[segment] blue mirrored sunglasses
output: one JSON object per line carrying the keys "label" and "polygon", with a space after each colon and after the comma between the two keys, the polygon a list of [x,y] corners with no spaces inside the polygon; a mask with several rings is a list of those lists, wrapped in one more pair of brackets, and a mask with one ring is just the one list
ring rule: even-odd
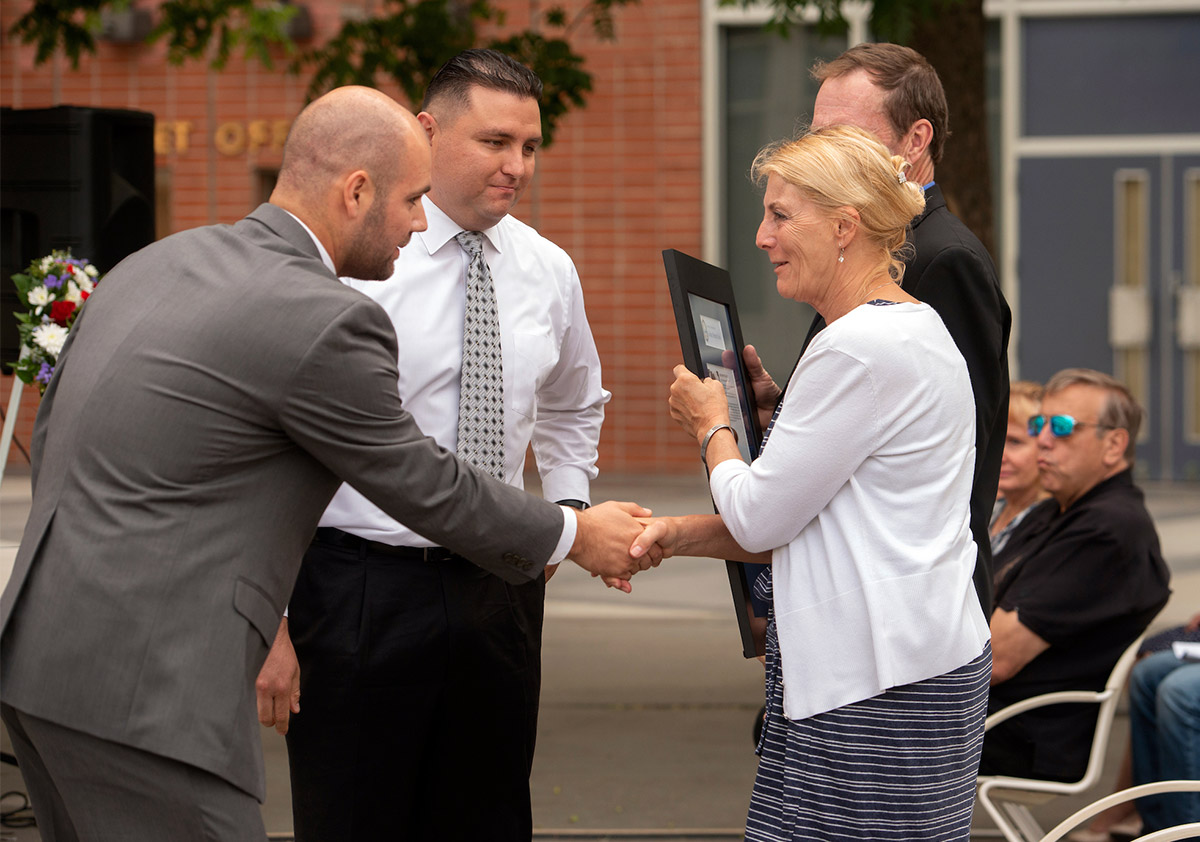
{"label": "blue mirrored sunglasses", "polygon": [[1095,424],[1080,422],[1070,415],[1061,414],[1052,416],[1036,415],[1029,418],[1027,424],[1027,430],[1030,436],[1038,436],[1045,427],[1048,419],[1051,433],[1054,437],[1066,437],[1071,435],[1077,428],[1090,426],[1105,429],[1113,429],[1112,425]]}

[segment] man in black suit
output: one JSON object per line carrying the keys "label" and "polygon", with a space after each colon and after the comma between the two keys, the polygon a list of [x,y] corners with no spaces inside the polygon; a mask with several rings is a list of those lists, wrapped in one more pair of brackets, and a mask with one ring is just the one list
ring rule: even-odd
{"label": "man in black suit", "polygon": [[[813,128],[846,123],[875,133],[891,152],[910,162],[907,177],[925,187],[926,208],[913,222],[909,239],[915,251],[907,263],[902,285],[908,292],[937,310],[967,363],[976,406],[976,460],[971,502],[971,529],[979,551],[974,580],[984,615],[991,616],[992,591],[991,556],[988,528],[995,499],[1006,428],[1009,381],[1007,351],[1012,316],[1000,288],[993,261],[977,237],[948,210],[941,190],[934,180],[934,167],[941,159],[948,128],[948,111],[944,91],[935,70],[921,54],[896,44],[859,44],[828,63],[818,63],[811,73],[821,84],[814,106]],[[745,354],[759,404],[769,414],[783,393],[766,372],[751,345]],[[818,314],[803,347],[825,326]]]}

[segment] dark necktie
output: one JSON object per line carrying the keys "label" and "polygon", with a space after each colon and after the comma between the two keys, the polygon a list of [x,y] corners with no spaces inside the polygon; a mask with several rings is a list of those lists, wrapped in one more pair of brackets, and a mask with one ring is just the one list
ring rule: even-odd
{"label": "dark necktie", "polygon": [[482,236],[479,232],[463,231],[456,235],[456,240],[470,257],[467,279],[460,394],[457,435],[457,456],[499,479],[504,480],[504,430],[502,358],[498,315],[492,279],[482,251]]}

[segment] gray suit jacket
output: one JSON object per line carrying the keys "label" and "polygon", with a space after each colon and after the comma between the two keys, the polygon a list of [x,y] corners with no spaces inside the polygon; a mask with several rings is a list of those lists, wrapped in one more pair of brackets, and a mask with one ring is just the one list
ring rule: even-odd
{"label": "gray suit jacket", "polygon": [[389,514],[511,582],[538,576],[563,531],[559,508],[478,474],[422,435],[397,398],[396,338],[387,315],[374,302],[340,283],[321,261],[312,239],[286,212],[268,203],[234,226],[211,226],[174,235],[129,257],[105,277],[82,311],[39,411],[34,438],[34,498],[13,574],[0,602],[0,683],[6,703],[35,716],[210,770],[262,800],[265,790],[253,682],[265,658],[319,517],[341,481],[348,481]]}

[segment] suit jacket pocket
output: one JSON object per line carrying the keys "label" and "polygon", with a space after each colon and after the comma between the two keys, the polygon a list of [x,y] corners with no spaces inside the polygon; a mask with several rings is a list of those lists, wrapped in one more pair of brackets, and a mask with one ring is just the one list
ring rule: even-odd
{"label": "suit jacket pocket", "polygon": [[244,577],[239,577],[235,583],[234,600],[234,608],[259,632],[268,648],[272,645],[277,632],[281,616],[260,587]]}

